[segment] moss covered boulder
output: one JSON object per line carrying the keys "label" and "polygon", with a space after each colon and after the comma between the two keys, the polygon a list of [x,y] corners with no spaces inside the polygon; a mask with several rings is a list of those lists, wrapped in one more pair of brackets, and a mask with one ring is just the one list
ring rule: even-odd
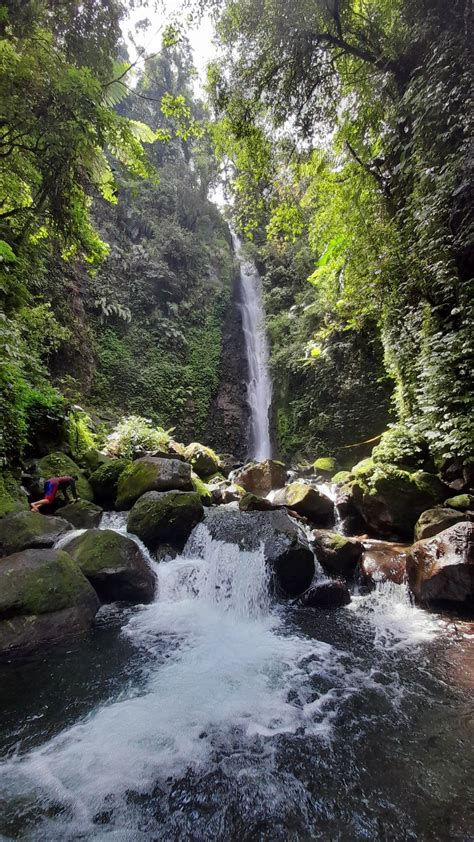
{"label": "moss covered boulder", "polygon": [[314,471],[318,474],[320,474],[326,477],[330,477],[335,472],[336,468],[336,460],[331,457],[320,457],[315,460],[313,464]]}
{"label": "moss covered boulder", "polygon": [[423,471],[406,471],[392,465],[374,465],[367,465],[363,471],[354,469],[352,471],[356,477],[351,486],[351,499],[367,525],[373,531],[387,537],[404,537],[411,538],[416,523],[422,512],[435,506],[446,498],[446,487],[437,476]]}
{"label": "moss covered boulder", "polygon": [[351,471],[341,470],[332,476],[331,482],[337,485],[342,485],[348,482],[352,477]]}
{"label": "moss covered boulder", "polygon": [[282,488],[285,484],[287,476],[287,471],[285,465],[281,462],[273,460],[266,460],[262,462],[249,463],[235,473],[233,477],[235,483],[253,494],[264,497],[268,495],[271,491]]}
{"label": "moss covered boulder", "polygon": [[463,513],[449,508],[437,507],[423,511],[415,526],[415,541],[431,537],[447,529],[455,524],[470,519]]}
{"label": "moss covered boulder", "polygon": [[61,536],[72,529],[71,523],[60,517],[52,517],[29,511],[8,514],[0,520],[0,555],[4,556],[19,552],[23,549],[52,547]]}
{"label": "moss covered boulder", "polygon": [[333,502],[319,491],[303,482],[293,482],[275,494],[273,499],[274,505],[283,506],[304,516],[315,522],[327,522],[331,517],[333,513]]}
{"label": "moss covered boulder", "polygon": [[220,467],[219,457],[212,449],[196,442],[190,444],[185,448],[184,457],[190,464],[194,472],[204,479],[219,471]]}
{"label": "moss covered boulder", "polygon": [[99,466],[91,475],[89,481],[94,493],[94,498],[101,506],[110,507],[114,506],[117,495],[118,485],[120,477],[123,472],[132,463],[128,460],[114,459],[105,464]]}
{"label": "moss covered boulder", "polygon": [[91,486],[85,477],[78,465],[69,457],[64,453],[59,451],[46,455],[38,461],[38,469],[40,476],[43,481],[51,477],[56,476],[74,475],[78,477],[76,485],[79,496],[84,499],[93,501],[93,491]]}
{"label": "moss covered boulder", "polygon": [[454,603],[471,609],[474,605],[474,523],[463,522],[455,525],[433,537],[418,541],[408,550],[406,567],[409,586],[418,601],[430,603]]}
{"label": "moss covered boulder", "polygon": [[317,559],[323,567],[328,573],[346,577],[352,576],[364,550],[362,543],[353,538],[348,538],[337,533],[327,530],[313,530],[311,545]]}
{"label": "moss covered boulder", "polygon": [[56,511],[57,516],[66,520],[76,529],[91,529],[99,525],[103,513],[103,509],[90,501],[80,499],[59,508]]}
{"label": "moss covered boulder", "polygon": [[464,512],[469,510],[474,511],[474,495],[466,493],[451,497],[445,500],[444,506],[450,508]]}
{"label": "moss covered boulder", "polygon": [[19,482],[10,472],[0,471],[0,519],[9,513],[25,511],[29,509],[29,504],[27,494],[21,486]]}
{"label": "moss covered boulder", "polygon": [[203,481],[194,471],[192,471],[191,478],[192,482],[193,490],[198,493],[202,502],[204,506],[208,506],[212,504],[212,491],[208,484]]}
{"label": "moss covered boulder", "polygon": [[66,551],[78,564],[82,572],[94,588],[102,602],[124,601],[134,603],[147,603],[153,600],[156,584],[156,578],[142,551],[133,540],[113,530],[90,529],[66,545]]}
{"label": "moss covered boulder", "polygon": [[179,548],[183,547],[193,528],[203,517],[204,511],[202,502],[198,493],[194,491],[189,492],[172,490],[165,492],[151,491],[141,496],[129,513],[127,524],[128,531],[138,536],[151,551],[155,551],[163,542]]}
{"label": "moss covered boulder", "polygon": [[0,653],[3,658],[27,654],[48,643],[59,642],[72,635],[82,632],[90,627],[99,606],[97,595],[74,561],[66,552],[49,549],[30,549],[0,559]]}
{"label": "moss covered boulder", "polygon": [[121,474],[118,481],[116,508],[120,510],[130,509],[137,500],[144,494],[150,491],[180,490],[184,491],[192,490],[191,468],[189,463],[174,459],[147,456],[136,460],[125,469]]}

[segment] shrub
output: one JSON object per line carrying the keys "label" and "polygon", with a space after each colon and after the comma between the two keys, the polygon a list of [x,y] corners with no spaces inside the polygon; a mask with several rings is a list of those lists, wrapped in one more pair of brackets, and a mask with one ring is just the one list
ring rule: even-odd
{"label": "shrub", "polygon": [[108,455],[131,459],[139,453],[148,450],[168,450],[171,430],[166,431],[161,427],[154,427],[149,419],[138,416],[132,415],[123,418],[108,437],[105,445]]}

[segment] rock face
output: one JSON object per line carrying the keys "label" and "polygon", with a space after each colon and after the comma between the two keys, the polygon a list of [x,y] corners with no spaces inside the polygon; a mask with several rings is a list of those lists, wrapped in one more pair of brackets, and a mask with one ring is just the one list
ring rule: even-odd
{"label": "rock face", "polygon": [[[78,477],[76,485],[79,496],[83,499],[93,501],[93,492],[91,486],[85,477],[78,465],[63,452],[59,451],[51,453],[39,460],[38,465],[38,470],[42,479],[46,481],[49,477],[56,476],[74,475]],[[58,500],[62,497],[60,492]]]}
{"label": "rock face", "polygon": [[209,509],[205,519],[205,524],[213,538],[224,542],[236,544],[243,550],[256,551],[262,544],[266,563],[275,575],[277,590],[287,596],[297,596],[309,587],[314,575],[315,568],[313,555],[302,532],[285,510],[266,512],[242,512],[234,510]]}
{"label": "rock face", "polygon": [[333,513],[333,504],[331,500],[316,489],[302,482],[293,482],[275,494],[273,501],[276,505],[284,506],[289,509],[316,522],[319,521],[327,522],[331,517]]}
{"label": "rock face", "polygon": [[278,509],[279,507],[266,498],[259,497],[247,491],[239,500],[239,509],[244,512],[253,511],[269,511]]}
{"label": "rock face", "polygon": [[62,507],[57,510],[57,515],[70,523],[77,529],[91,529],[98,526],[103,513],[103,509],[91,502],[83,500],[79,500]]}
{"label": "rock face", "polygon": [[300,598],[300,604],[306,607],[327,608],[333,608],[345,606],[351,602],[350,592],[346,584],[337,580],[317,583],[308,589]]}
{"label": "rock face", "polygon": [[[364,519],[369,528],[387,537],[396,536],[411,538],[415,524],[422,512],[439,503],[446,498],[446,486],[434,475],[421,471],[409,472],[390,465],[382,465],[372,466],[368,464],[365,473],[359,472],[353,485],[351,494],[353,503]],[[352,473],[357,473],[354,468]]]}
{"label": "rock face", "polygon": [[151,457],[146,456],[135,461],[121,473],[118,483],[116,506],[119,510],[130,509],[137,500],[144,494],[150,491],[183,490],[192,490],[191,467],[188,463],[175,459]]}
{"label": "rock face", "polygon": [[437,508],[429,509],[423,512],[419,518],[415,526],[415,541],[431,537],[445,530],[457,523],[468,519],[466,515],[453,509],[438,507]]}
{"label": "rock face", "polygon": [[57,517],[52,517],[29,511],[8,514],[0,520],[0,555],[9,555],[30,548],[41,548],[52,547],[63,534],[73,528],[67,520]]}
{"label": "rock face", "polygon": [[410,588],[417,599],[423,602],[445,602],[463,604],[470,606],[474,604],[474,523],[463,522],[453,526],[433,537],[419,541],[412,546],[407,555],[407,575]]}
{"label": "rock face", "polygon": [[67,552],[48,549],[30,549],[4,558],[0,561],[0,654],[4,657],[28,654],[45,643],[61,641],[66,637],[83,631],[90,627],[99,606],[98,596]]}
{"label": "rock face", "polygon": [[249,463],[235,473],[233,478],[235,483],[243,488],[247,491],[259,496],[265,496],[272,491],[283,487],[285,483],[287,474],[285,466],[280,462],[272,460],[268,460],[258,463]]}
{"label": "rock face", "polygon": [[373,585],[377,582],[388,580],[400,585],[405,581],[406,569],[406,546],[390,542],[371,540],[363,541],[364,551],[359,567],[359,580],[365,585]]}
{"label": "rock face", "polygon": [[97,468],[91,475],[89,479],[91,485],[94,493],[94,498],[100,505],[110,507],[114,505],[116,499],[119,479],[124,470],[132,463],[127,460],[115,459]]}
{"label": "rock face", "polygon": [[190,463],[194,472],[202,478],[208,477],[219,471],[219,460],[216,454],[209,448],[199,443],[195,442],[189,445],[185,448],[184,455],[185,459]]}
{"label": "rock face", "polygon": [[182,548],[195,525],[203,518],[204,510],[199,494],[195,492],[187,492],[175,491],[161,492],[151,491],[140,497],[131,510],[128,517],[127,526],[128,531],[138,536],[151,551],[155,551],[160,544],[166,543],[178,548]]}
{"label": "rock face", "polygon": [[156,577],[140,549],[133,540],[112,530],[91,529],[71,541],[66,547],[66,551],[77,563],[81,570],[93,587],[102,602],[126,601],[133,603],[147,603],[153,600],[156,584]]}
{"label": "rock face", "polygon": [[312,534],[312,544],[316,557],[325,570],[330,573],[346,577],[352,576],[363,552],[363,545],[355,539],[346,537],[328,530],[314,530]]}

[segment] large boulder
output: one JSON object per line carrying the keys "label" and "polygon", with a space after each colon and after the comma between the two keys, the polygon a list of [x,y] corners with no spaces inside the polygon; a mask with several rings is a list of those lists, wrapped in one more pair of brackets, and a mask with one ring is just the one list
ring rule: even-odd
{"label": "large boulder", "polygon": [[182,548],[195,525],[203,518],[204,509],[198,492],[173,491],[163,492],[151,491],[141,496],[134,505],[129,514],[127,522],[127,530],[140,538],[151,551],[156,551],[160,544],[166,543],[178,548]]}
{"label": "large boulder", "polygon": [[48,454],[38,461],[37,467],[41,479],[46,480],[51,477],[56,476],[60,476],[73,475],[78,477],[76,485],[79,496],[83,499],[93,501],[93,490],[78,465],[69,457],[64,453],[59,451]]}
{"label": "large boulder", "polygon": [[253,511],[244,513],[234,509],[222,509],[216,508],[208,510],[205,520],[205,524],[213,539],[237,545],[243,550],[256,552],[262,545],[266,563],[275,575],[277,591],[286,596],[297,596],[308,588],[313,578],[315,569],[314,557],[309,547],[304,534],[295,521],[283,510],[264,512]]}
{"label": "large boulder", "polygon": [[199,443],[195,442],[188,445],[184,451],[184,457],[190,464],[195,473],[202,478],[208,477],[213,474],[219,471],[220,467],[219,457],[213,450]]}
{"label": "large boulder", "polygon": [[17,479],[9,472],[0,470],[0,518],[10,513],[24,511],[29,509],[29,504],[26,492]]}
{"label": "large boulder", "polygon": [[94,495],[94,499],[101,505],[107,507],[113,507],[117,496],[118,484],[121,475],[124,471],[131,463],[129,460],[121,459],[114,459],[105,464],[100,465],[90,476],[89,481],[93,489]]}
{"label": "large boulder", "polygon": [[99,525],[103,512],[102,508],[89,501],[81,499],[63,506],[56,510],[57,516],[67,521],[77,529],[91,529]]}
{"label": "large boulder", "polygon": [[441,532],[459,522],[468,520],[468,517],[463,513],[450,508],[436,507],[425,511],[421,514],[415,526],[415,531],[414,536],[416,541],[431,537]]}
{"label": "large boulder", "polygon": [[175,459],[163,458],[146,456],[136,460],[120,474],[118,484],[116,506],[118,510],[129,510],[137,500],[144,494],[151,491],[181,490],[183,491],[192,490],[191,468],[188,463]]}
{"label": "large boulder", "polygon": [[274,495],[273,500],[274,504],[285,507],[315,522],[320,521],[326,522],[332,517],[334,509],[333,502],[318,490],[303,482],[296,481],[283,488]]}
{"label": "large boulder", "polygon": [[328,573],[346,577],[352,576],[364,550],[362,543],[353,538],[349,538],[329,530],[313,530],[311,545],[319,562]]}
{"label": "large boulder", "polygon": [[267,460],[259,463],[249,463],[244,466],[233,474],[233,481],[245,490],[259,496],[266,496],[272,491],[281,488],[285,485],[287,475],[287,471],[283,463],[273,460]]}
{"label": "large boulder", "polygon": [[44,644],[62,641],[65,637],[84,631],[90,627],[99,606],[99,601],[95,592],[76,564],[65,551],[49,549],[31,549],[0,559],[0,655],[6,657],[28,654]]}
{"label": "large boulder", "polygon": [[156,584],[156,577],[141,550],[133,540],[113,530],[91,529],[71,541],[65,548],[68,553],[76,562],[97,593],[102,602],[126,601],[133,603],[147,603],[153,600]]}
{"label": "large boulder", "polygon": [[8,555],[30,548],[41,548],[52,547],[63,534],[72,529],[71,523],[60,517],[52,517],[29,511],[22,512],[11,513],[0,520],[0,555]]}
{"label": "large boulder", "polygon": [[408,551],[406,568],[409,585],[416,598],[421,602],[436,603],[455,603],[470,606],[474,605],[474,523],[463,522],[455,525],[433,537],[418,541]]}
{"label": "large boulder", "polygon": [[442,502],[446,497],[446,487],[437,476],[423,471],[407,471],[392,465],[372,464],[370,459],[365,461],[365,467],[361,464],[352,470],[356,477],[351,487],[351,495],[353,503],[370,529],[387,537],[404,537],[411,538],[416,523],[422,512]]}
{"label": "large boulder", "polygon": [[377,582],[390,581],[400,585],[405,581],[406,569],[406,546],[391,542],[372,540],[363,540],[364,552],[358,568],[358,581],[366,586],[374,586]]}
{"label": "large boulder", "polygon": [[337,580],[318,582],[309,588],[306,592],[302,594],[299,600],[304,607],[327,608],[333,608],[345,606],[351,602],[351,598],[349,590],[347,586],[344,582]]}

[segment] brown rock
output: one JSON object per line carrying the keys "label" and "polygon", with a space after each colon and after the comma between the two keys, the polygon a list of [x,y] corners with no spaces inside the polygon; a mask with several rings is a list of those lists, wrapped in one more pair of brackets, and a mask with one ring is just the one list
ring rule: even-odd
{"label": "brown rock", "polygon": [[364,552],[360,564],[360,573],[364,584],[372,584],[376,582],[389,580],[397,584],[402,584],[405,578],[406,568],[406,546],[390,542],[371,540],[366,540],[364,543]]}
{"label": "brown rock", "polygon": [[408,550],[406,567],[409,586],[417,599],[426,602],[451,602],[467,605],[474,605],[474,523],[463,522],[455,525],[433,537],[418,541]]}
{"label": "brown rock", "polygon": [[356,567],[362,555],[364,549],[362,543],[355,539],[346,537],[329,530],[314,530],[312,534],[312,545],[317,559],[327,572],[345,577],[353,575]]}
{"label": "brown rock", "polygon": [[265,497],[270,491],[282,488],[285,485],[287,473],[286,469],[283,463],[273,460],[268,460],[258,463],[250,463],[246,465],[233,476],[234,480],[236,484],[242,487],[246,490],[256,495]]}
{"label": "brown rock", "polygon": [[344,606],[350,603],[351,599],[349,590],[347,586],[344,582],[337,580],[316,583],[298,599],[304,607],[333,608]]}

